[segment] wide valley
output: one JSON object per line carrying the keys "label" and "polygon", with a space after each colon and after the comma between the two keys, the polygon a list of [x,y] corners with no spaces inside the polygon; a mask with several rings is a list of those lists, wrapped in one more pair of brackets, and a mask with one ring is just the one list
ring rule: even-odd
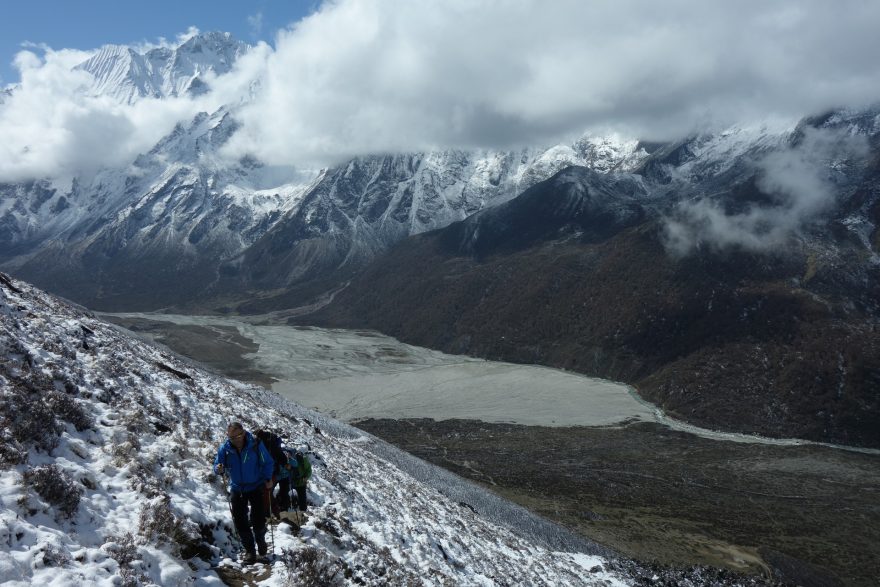
{"label": "wide valley", "polygon": [[335,330],[288,326],[282,316],[217,317],[156,314],[106,314],[106,318],[225,375],[263,385],[296,402],[351,423],[419,457],[472,480],[592,540],[639,560],[677,566],[710,565],[745,573],[780,577],[801,585],[874,585],[880,573],[880,451],[828,446],[791,439],[766,439],[700,429],[671,419],[644,401],[628,386],[543,367],[509,364],[451,355],[408,345],[374,332]]}

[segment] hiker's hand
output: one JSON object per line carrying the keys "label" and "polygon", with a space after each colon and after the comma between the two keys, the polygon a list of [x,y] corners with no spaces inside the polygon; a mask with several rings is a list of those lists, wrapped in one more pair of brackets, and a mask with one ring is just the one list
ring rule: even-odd
{"label": "hiker's hand", "polygon": [[216,465],[216,469],[217,473],[222,475],[224,471],[224,468],[222,463]]}
{"label": "hiker's hand", "polygon": [[271,480],[267,480],[265,483],[266,490],[267,489],[272,489],[273,484]]}

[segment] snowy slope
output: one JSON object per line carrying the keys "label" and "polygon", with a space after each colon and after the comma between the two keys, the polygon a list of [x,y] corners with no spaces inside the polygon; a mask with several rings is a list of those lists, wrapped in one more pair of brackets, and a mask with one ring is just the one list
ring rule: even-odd
{"label": "snowy slope", "polygon": [[236,60],[248,50],[248,45],[232,38],[229,33],[209,32],[190,37],[176,48],[158,47],[142,53],[127,46],[109,45],[102,47],[91,57],[76,68],[92,74],[93,81],[88,91],[91,95],[108,95],[123,103],[133,103],[144,97],[159,98],[201,94],[208,90],[204,78],[207,73],[221,75],[229,71]]}
{"label": "snowy slope", "polygon": [[[325,584],[500,585],[624,585],[632,581],[612,570],[614,563],[595,555],[553,551],[475,513],[491,506],[458,504],[376,454],[396,452],[374,438],[295,406],[262,389],[213,376],[163,351],[126,335],[81,310],[0,273],[0,416],[2,423],[0,494],[0,582],[10,585],[156,584],[161,585],[222,584],[219,576],[240,578],[223,484],[210,472],[210,462],[230,420],[241,419],[249,429],[261,426],[282,431],[312,447],[315,476],[310,486],[311,515],[302,528],[281,524],[274,529],[275,560],[266,568],[246,568],[245,576],[267,585],[299,584],[331,577]],[[452,475],[438,470],[438,479],[450,481]]]}

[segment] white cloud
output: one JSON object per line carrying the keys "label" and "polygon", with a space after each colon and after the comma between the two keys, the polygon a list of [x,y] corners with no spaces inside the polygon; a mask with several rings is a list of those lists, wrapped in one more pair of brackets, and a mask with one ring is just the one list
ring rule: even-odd
{"label": "white cloud", "polygon": [[14,62],[21,75],[21,83],[0,107],[0,181],[17,181],[45,177],[68,177],[105,166],[127,164],[138,154],[149,149],[180,120],[196,113],[196,104],[186,99],[162,100],[144,99],[133,105],[123,105],[108,97],[89,97],[84,94],[91,82],[90,74],[72,68],[90,56],[89,52],[46,49],[43,58],[31,51],[18,52]]}
{"label": "white cloud", "polygon": [[138,53],[145,53],[151,50],[159,48],[168,48],[173,49],[179,46],[195,36],[200,35],[200,30],[194,26],[190,26],[185,32],[176,34],[174,40],[170,40],[164,37],[159,37],[154,41],[144,40],[129,46]]}
{"label": "white cloud", "polygon": [[471,1],[343,0],[325,3],[319,11],[278,36],[275,50],[268,58],[262,94],[239,115],[245,127],[230,146],[232,154],[247,152],[274,163],[335,160],[361,153],[453,146],[504,147],[557,140],[588,129],[601,132],[609,129],[653,139],[678,137],[706,124],[726,125],[737,121],[801,115],[837,105],[862,105],[880,100],[880,39],[873,25],[880,21],[880,3],[858,1],[829,3],[818,0],[794,1],[696,2],[684,0],[603,2],[515,0]]}
{"label": "white cloud", "polygon": [[849,134],[844,130],[818,129],[807,127],[797,145],[787,149],[773,152],[756,162],[757,186],[761,193],[770,197],[770,201],[748,204],[733,202],[744,209],[730,212],[720,203],[707,199],[681,204],[666,224],[665,243],[669,251],[678,256],[686,255],[698,248],[707,247],[713,249],[739,248],[752,251],[764,251],[783,246],[790,238],[799,234],[807,224],[835,205],[839,190],[832,180],[833,167],[854,163],[868,154],[867,140],[862,136]]}
{"label": "white cloud", "polygon": [[251,36],[258,39],[261,34],[263,26],[263,13],[258,11],[256,14],[248,16],[247,19],[248,25],[250,29]]}
{"label": "white cloud", "polygon": [[[142,100],[132,107],[76,94],[83,81],[70,71],[76,52],[47,50],[43,59],[28,50],[16,58],[22,73],[22,87],[0,107],[0,179],[74,172],[78,165],[95,166],[124,162],[193,112],[248,99],[236,114],[243,125],[225,150],[230,157],[252,154],[272,165],[321,166],[358,154],[451,147],[506,147],[563,141],[586,130],[598,133],[612,131],[647,139],[677,138],[700,127],[811,113],[833,106],[862,105],[880,100],[880,38],[874,29],[880,18],[880,2],[801,0],[719,2],[618,0],[614,2],[511,0],[333,0],[291,28],[278,32],[274,48],[261,44],[229,74],[211,80],[212,93],[199,100]],[[177,39],[180,43],[199,31],[193,27]]]}

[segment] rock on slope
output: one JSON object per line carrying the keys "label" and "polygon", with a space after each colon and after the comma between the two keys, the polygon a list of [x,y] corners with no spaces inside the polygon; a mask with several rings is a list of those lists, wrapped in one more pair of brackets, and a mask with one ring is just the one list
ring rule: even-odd
{"label": "rock on slope", "polygon": [[[345,426],[298,407],[261,388],[215,377],[160,349],[129,337],[83,310],[0,273],[0,468],[0,542],[0,582],[11,585],[152,584],[216,584],[238,573],[223,483],[210,472],[211,459],[230,419],[241,419],[249,429],[260,426],[285,432],[311,445],[316,475],[310,487],[311,516],[301,529],[280,524],[273,533],[277,559],[255,579],[271,584],[623,585],[633,580],[610,568],[617,564],[599,556],[573,552],[557,552],[522,537],[474,512],[492,510],[493,498],[470,509],[441,494],[370,450],[383,443]],[[436,471],[446,488],[461,483],[442,471]]]}

